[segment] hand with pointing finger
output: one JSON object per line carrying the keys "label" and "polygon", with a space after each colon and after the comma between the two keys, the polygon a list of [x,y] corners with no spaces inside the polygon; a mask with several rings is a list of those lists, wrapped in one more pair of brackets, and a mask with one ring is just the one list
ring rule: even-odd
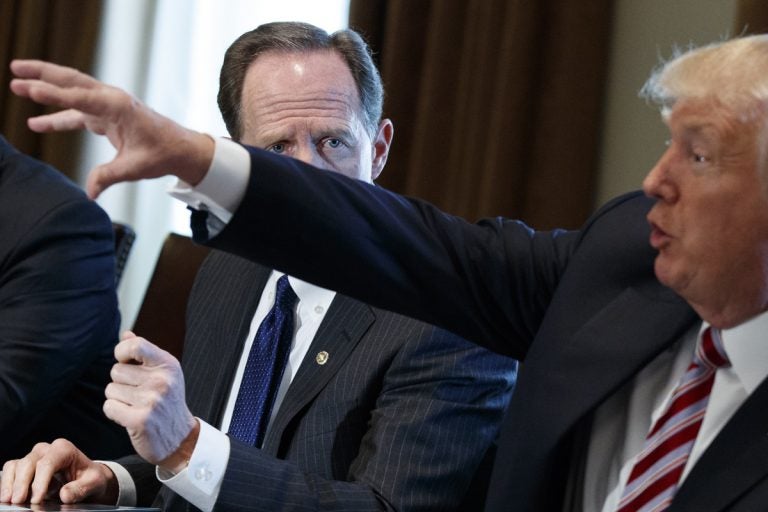
{"label": "hand with pointing finger", "polygon": [[115,348],[116,363],[111,372],[112,381],[105,390],[104,413],[111,419],[126,428],[136,452],[147,461],[173,471],[181,470],[192,453],[200,426],[186,406],[183,374],[178,361],[170,354],[143,338],[137,337],[130,331],[121,335],[121,341]]}

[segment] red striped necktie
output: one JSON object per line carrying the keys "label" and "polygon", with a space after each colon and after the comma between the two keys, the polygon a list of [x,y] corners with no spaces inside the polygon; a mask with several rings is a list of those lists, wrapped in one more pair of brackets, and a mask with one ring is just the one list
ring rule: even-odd
{"label": "red striped necktie", "polygon": [[680,479],[702,423],[717,368],[731,366],[722,347],[719,331],[709,328],[703,332],[691,364],[677,385],[666,409],[653,425],[647,436],[642,450],[637,457],[618,506],[617,512],[660,512],[666,510],[670,505],[679,485]]}

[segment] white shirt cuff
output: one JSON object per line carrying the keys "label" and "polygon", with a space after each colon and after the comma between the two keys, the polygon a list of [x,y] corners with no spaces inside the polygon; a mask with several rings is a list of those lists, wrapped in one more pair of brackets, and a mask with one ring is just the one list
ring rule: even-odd
{"label": "white shirt cuff", "polygon": [[239,144],[228,139],[216,137],[214,155],[210,166],[203,180],[194,187],[179,179],[168,191],[171,196],[184,202],[194,209],[208,211],[226,224],[242,201],[250,176],[250,156],[247,150]]}
{"label": "white shirt cuff", "polygon": [[135,484],[129,472],[121,465],[112,461],[95,461],[106,466],[112,471],[116,478],[119,491],[117,501],[114,505],[121,506],[135,506],[137,501],[137,496]]}
{"label": "white shirt cuff", "polygon": [[194,506],[205,512],[210,512],[215,505],[227,466],[230,449],[229,438],[223,433],[198,418],[201,427],[198,439],[187,468],[176,474],[156,467],[156,475],[159,481],[181,496]]}

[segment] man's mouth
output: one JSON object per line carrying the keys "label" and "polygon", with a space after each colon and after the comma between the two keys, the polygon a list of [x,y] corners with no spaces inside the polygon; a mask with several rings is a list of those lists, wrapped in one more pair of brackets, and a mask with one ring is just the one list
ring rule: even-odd
{"label": "man's mouth", "polygon": [[650,245],[655,249],[659,250],[668,243],[671,238],[663,229],[653,222],[651,222]]}

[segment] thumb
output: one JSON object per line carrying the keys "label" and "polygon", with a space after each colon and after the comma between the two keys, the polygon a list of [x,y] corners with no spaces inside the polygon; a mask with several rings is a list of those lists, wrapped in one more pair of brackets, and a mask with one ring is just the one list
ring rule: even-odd
{"label": "thumb", "polygon": [[129,181],[136,181],[136,178],[130,178],[124,167],[126,166],[117,157],[111,161],[100,165],[91,170],[86,181],[86,190],[88,195],[91,199],[95,199],[105,190],[112,185],[120,182]]}
{"label": "thumb", "polygon": [[98,482],[97,478],[93,473],[86,471],[77,479],[72,481],[61,487],[59,497],[62,503],[67,504],[76,503],[84,501],[89,497],[103,491],[98,486]]}
{"label": "thumb", "polygon": [[86,192],[90,199],[95,199],[111,184],[107,178],[110,174],[107,164],[98,166],[91,170],[86,179]]}

